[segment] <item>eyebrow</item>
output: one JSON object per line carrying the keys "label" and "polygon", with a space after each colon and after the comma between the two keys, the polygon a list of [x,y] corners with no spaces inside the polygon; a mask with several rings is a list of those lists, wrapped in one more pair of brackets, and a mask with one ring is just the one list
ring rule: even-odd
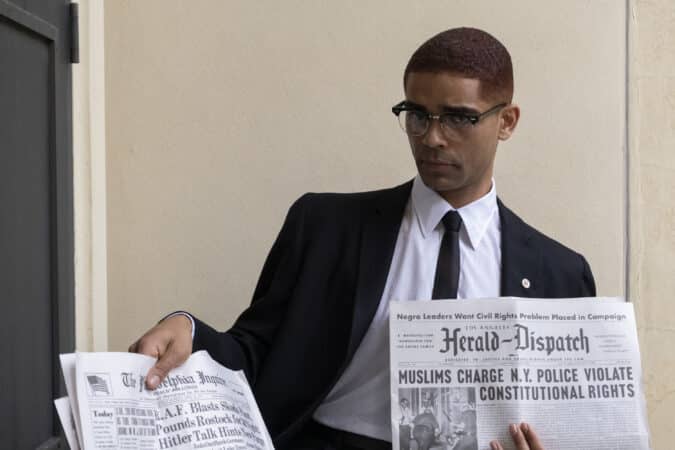
{"label": "eyebrow", "polygon": [[[469,115],[479,115],[480,112],[473,108],[465,106],[444,106],[441,108],[444,114],[445,113],[465,114]],[[416,110],[427,111],[425,107],[414,102],[406,100],[405,102],[406,106]]]}
{"label": "eyebrow", "polygon": [[473,108],[472,108],[465,106],[445,106],[442,108],[443,112],[450,113],[455,113],[471,115],[478,115],[481,113],[480,112]]}

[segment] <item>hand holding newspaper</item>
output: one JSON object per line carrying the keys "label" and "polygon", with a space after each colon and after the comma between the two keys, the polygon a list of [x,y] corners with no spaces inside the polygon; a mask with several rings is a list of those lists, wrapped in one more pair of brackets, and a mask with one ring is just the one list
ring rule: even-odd
{"label": "hand holding newspaper", "polygon": [[155,391],[146,390],[144,377],[155,360],[147,356],[129,353],[81,353],[61,355],[61,363],[69,397],[54,400],[69,444],[72,449],[137,449],[180,450],[184,449],[269,450],[274,448],[243,372],[230,370],[218,364],[205,351],[194,353],[182,366],[171,371]]}
{"label": "hand holding newspaper", "polygon": [[641,385],[640,357],[632,304],[608,299],[555,300],[509,299],[392,302],[390,309],[391,416],[393,449],[432,448],[475,450],[489,448],[489,442],[496,437],[506,449],[513,449],[513,443],[507,432],[508,424],[524,421],[533,426],[547,450],[582,449],[645,450],[649,448],[647,420]]}

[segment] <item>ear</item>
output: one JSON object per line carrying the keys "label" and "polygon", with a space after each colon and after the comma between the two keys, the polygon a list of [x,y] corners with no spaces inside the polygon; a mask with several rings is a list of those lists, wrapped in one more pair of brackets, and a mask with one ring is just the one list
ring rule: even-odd
{"label": "ear", "polygon": [[510,138],[514,131],[518,123],[520,116],[520,108],[515,104],[508,104],[502,111],[500,117],[500,126],[498,134],[498,140],[506,140]]}

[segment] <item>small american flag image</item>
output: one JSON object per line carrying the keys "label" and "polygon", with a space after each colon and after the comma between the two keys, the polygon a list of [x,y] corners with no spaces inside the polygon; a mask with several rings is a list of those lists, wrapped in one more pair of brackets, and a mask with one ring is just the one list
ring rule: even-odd
{"label": "small american flag image", "polygon": [[109,383],[106,375],[100,374],[102,375],[86,375],[89,387],[89,392],[91,396],[107,396],[111,395],[109,387]]}

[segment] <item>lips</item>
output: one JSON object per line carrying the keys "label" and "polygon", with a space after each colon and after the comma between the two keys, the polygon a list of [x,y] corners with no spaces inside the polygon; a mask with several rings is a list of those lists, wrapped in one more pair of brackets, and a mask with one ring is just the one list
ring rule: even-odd
{"label": "lips", "polygon": [[427,165],[432,167],[436,166],[441,167],[446,166],[450,166],[458,168],[461,167],[459,163],[454,162],[439,160],[432,160],[424,159],[420,161],[423,165]]}

